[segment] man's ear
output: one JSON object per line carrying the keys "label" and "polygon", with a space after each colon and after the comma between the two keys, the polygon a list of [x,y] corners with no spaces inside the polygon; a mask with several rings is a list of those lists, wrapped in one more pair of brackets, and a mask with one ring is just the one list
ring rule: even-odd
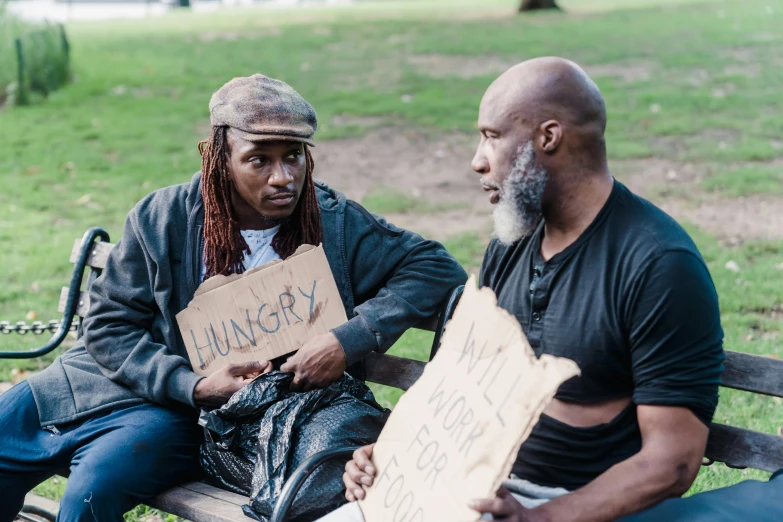
{"label": "man's ear", "polygon": [[538,139],[540,148],[545,153],[550,154],[554,153],[560,145],[562,140],[562,125],[556,120],[549,120],[540,124],[539,128],[540,134]]}

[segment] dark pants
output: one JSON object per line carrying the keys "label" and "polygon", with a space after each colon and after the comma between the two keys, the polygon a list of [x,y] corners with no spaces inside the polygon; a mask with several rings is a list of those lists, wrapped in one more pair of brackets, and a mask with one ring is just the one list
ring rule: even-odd
{"label": "dark pants", "polygon": [[28,383],[21,383],[0,396],[0,522],[11,522],[22,506],[25,494],[36,485],[58,473],[70,475],[60,505],[58,521],[120,522],[127,511],[173,486],[193,479],[198,473],[197,451],[201,438],[194,413],[163,408],[149,403],[121,408],[97,414],[87,420],[58,426],[59,434],[41,429],[34,399]]}
{"label": "dark pants", "polygon": [[783,520],[783,470],[776,473],[767,483],[754,480],[744,481],[732,486],[697,494],[687,498],[669,499],[639,514],[624,518],[619,522],[778,522]]}

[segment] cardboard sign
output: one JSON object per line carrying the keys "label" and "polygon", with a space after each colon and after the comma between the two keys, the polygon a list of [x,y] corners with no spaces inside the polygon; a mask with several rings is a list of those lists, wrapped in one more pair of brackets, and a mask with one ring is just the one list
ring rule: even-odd
{"label": "cardboard sign", "polygon": [[175,316],[194,371],[197,375],[209,375],[228,364],[267,360],[296,351],[310,338],[325,333],[347,321],[342,301],[322,246],[304,245],[285,261],[275,261],[240,274],[211,277],[200,286],[186,309]]}
{"label": "cardboard sign", "polygon": [[497,305],[495,294],[488,288],[477,290],[472,276],[452,318],[448,324],[438,353],[426,367],[421,377],[402,397],[390,416],[375,447],[372,459],[377,471],[375,482],[360,505],[366,522],[458,522],[479,520],[480,514],[468,508],[468,501],[475,498],[491,498],[509,473],[521,445],[562,382],[580,373],[574,361],[546,355],[536,358],[516,319]]}

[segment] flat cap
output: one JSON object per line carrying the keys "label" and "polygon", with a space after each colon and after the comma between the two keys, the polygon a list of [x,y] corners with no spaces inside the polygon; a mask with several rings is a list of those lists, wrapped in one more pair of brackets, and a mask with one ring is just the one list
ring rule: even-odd
{"label": "flat cap", "polygon": [[261,141],[282,140],[303,142],[311,146],[315,145],[312,138],[317,128],[316,113],[311,105],[286,83],[260,74],[256,74],[249,77],[240,77],[232,79],[214,93],[210,101],[210,121],[212,126],[228,126],[236,130],[243,139],[256,142]]}

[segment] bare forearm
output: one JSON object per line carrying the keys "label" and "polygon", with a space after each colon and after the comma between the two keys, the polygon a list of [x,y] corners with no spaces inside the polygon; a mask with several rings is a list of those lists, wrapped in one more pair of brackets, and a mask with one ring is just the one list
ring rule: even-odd
{"label": "bare forearm", "polygon": [[690,486],[692,479],[686,465],[681,466],[642,452],[614,466],[584,487],[571,493],[555,499],[533,510],[536,514],[535,520],[566,522],[595,522],[612,521],[624,516],[638,512],[667,498],[680,495]]}

